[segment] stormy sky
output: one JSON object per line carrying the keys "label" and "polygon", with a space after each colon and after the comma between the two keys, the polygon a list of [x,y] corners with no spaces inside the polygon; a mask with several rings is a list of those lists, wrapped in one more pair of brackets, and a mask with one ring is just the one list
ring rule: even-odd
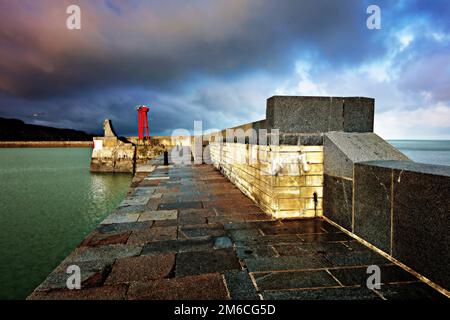
{"label": "stormy sky", "polygon": [[[120,135],[136,135],[137,116],[133,106],[144,104],[150,105],[150,129],[152,134],[169,134],[176,128],[192,129],[194,120],[203,120],[203,128],[224,128],[265,118],[265,100],[275,94],[306,95],[366,96],[376,98],[375,131],[385,138],[407,138],[450,139],[450,4],[447,0],[437,1],[289,0],[147,0],[0,0],[0,117],[18,118],[30,123],[100,132],[102,119],[109,117]],[[366,26],[367,6],[375,3],[381,8],[382,30],[369,30]],[[71,3],[81,7],[81,30],[68,30],[66,26],[66,9]]]}

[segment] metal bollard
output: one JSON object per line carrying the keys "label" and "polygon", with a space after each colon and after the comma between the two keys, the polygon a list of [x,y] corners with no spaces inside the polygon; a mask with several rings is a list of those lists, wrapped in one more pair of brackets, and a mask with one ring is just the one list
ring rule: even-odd
{"label": "metal bollard", "polygon": [[164,151],[164,164],[166,167],[169,163],[168,158],[168,151]]}

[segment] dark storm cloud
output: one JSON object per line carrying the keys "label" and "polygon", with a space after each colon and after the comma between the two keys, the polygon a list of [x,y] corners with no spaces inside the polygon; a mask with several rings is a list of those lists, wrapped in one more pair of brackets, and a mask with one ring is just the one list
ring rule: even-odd
{"label": "dark storm cloud", "polygon": [[[377,110],[386,113],[381,123],[395,123],[398,112],[411,123],[429,114],[428,108],[438,115],[427,120],[429,127],[450,113],[449,80],[449,27],[450,5],[443,1],[374,1],[382,10],[382,29],[375,31],[366,29],[367,7],[372,1],[352,0],[341,1],[311,0],[216,0],[164,1],[78,0],[24,0],[20,1],[0,0],[0,116],[20,118],[28,122],[99,132],[103,118],[109,117],[120,134],[136,134],[136,104],[150,104],[150,127],[153,133],[170,134],[172,129],[181,128],[192,129],[194,120],[203,120],[203,128],[222,128],[265,117],[265,98],[275,94],[367,95],[377,98]],[[65,26],[67,5],[77,3],[82,9],[82,31],[69,31]],[[440,128],[448,128],[450,124],[441,121]]]}
{"label": "dark storm cloud", "polygon": [[291,57],[296,54],[313,53],[337,63],[355,63],[379,52],[383,47],[372,43],[365,27],[365,8],[360,0],[342,1],[262,1],[258,0],[240,1],[99,1],[78,1],[82,11],[82,31],[70,31],[65,28],[66,7],[74,1],[0,1],[2,16],[0,23],[1,34],[0,61],[0,89],[21,97],[42,98],[75,93],[81,90],[104,89],[113,86],[145,85],[154,88],[181,86],[194,74],[209,74],[213,76],[234,76],[255,69],[263,69],[275,74],[285,72],[292,64]]}

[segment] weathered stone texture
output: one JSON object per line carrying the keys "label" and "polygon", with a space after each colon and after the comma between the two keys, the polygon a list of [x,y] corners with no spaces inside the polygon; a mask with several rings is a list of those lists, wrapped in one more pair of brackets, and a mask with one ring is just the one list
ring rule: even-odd
{"label": "weathered stone texture", "polygon": [[355,165],[355,233],[371,243],[376,245],[414,270],[447,289],[450,288],[450,276],[448,272],[448,268],[450,253],[450,221],[448,217],[450,210],[450,167],[415,163],[408,161],[371,161]]}
{"label": "weathered stone texture", "polygon": [[330,132],[324,135],[324,173],[332,176],[339,177],[353,178],[353,165],[358,162],[381,160],[410,160],[405,155],[374,133],[356,133]]}
{"label": "weathered stone texture", "polygon": [[391,230],[391,213],[392,191],[391,183],[392,177],[392,173],[390,169],[379,167],[355,164],[354,173],[354,228],[353,232],[377,247],[388,253],[390,252]]}
{"label": "weathered stone texture", "polygon": [[282,132],[287,133],[316,133],[334,131],[361,132],[373,132],[374,106],[374,99],[359,97],[319,97],[297,96],[273,96],[267,100],[266,118],[268,129],[278,129]]}
{"label": "weathered stone texture", "polygon": [[325,174],[324,177],[324,215],[341,226],[350,231],[352,230],[352,208],[353,186],[353,180],[335,177]]}

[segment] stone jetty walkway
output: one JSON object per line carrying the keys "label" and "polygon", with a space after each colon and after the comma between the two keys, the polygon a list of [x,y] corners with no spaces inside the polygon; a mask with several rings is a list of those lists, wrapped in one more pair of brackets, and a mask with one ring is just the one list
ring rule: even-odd
{"label": "stone jetty walkway", "polygon": [[[135,175],[130,192],[119,208],[98,226],[48,277],[29,297],[29,299],[359,299],[440,299],[445,297],[402,269],[321,219],[297,220],[274,220],[268,216],[211,165],[175,166],[158,165],[152,173],[139,172]],[[382,285],[380,290],[371,290],[366,287],[366,266],[375,264],[381,267]],[[82,290],[66,290],[67,268],[70,264],[81,267]]]}

